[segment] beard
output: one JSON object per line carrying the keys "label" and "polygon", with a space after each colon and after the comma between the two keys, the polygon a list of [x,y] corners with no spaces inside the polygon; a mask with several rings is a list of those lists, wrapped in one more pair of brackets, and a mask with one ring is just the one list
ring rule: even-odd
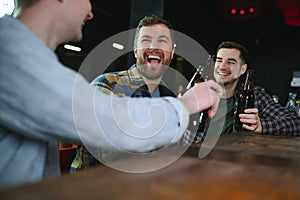
{"label": "beard", "polygon": [[159,78],[163,76],[166,72],[168,69],[171,62],[171,53],[170,56],[169,55],[166,59],[163,55],[162,57],[161,55],[162,61],[161,63],[150,63],[146,61],[146,56],[142,57],[142,56],[137,57],[136,60],[137,67],[141,73],[144,77],[150,80],[154,80]]}
{"label": "beard", "polygon": [[167,71],[169,66],[162,64],[164,65],[161,65],[159,70],[157,71],[158,70],[153,71],[151,66],[149,66],[149,62],[147,65],[147,63],[145,64],[141,64],[137,65],[138,68],[142,75],[146,78],[150,80],[154,80],[159,78],[163,76],[166,72]]}

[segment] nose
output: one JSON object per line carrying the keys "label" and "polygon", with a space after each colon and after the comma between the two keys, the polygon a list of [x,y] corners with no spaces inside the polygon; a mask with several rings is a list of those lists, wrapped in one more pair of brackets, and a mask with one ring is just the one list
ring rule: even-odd
{"label": "nose", "polygon": [[157,49],[158,47],[157,42],[153,39],[152,39],[150,44],[149,47],[151,49]]}

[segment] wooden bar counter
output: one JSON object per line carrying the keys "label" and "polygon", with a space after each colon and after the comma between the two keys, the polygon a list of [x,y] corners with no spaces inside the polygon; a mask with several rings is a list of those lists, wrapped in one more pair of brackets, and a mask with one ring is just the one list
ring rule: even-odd
{"label": "wooden bar counter", "polygon": [[[239,132],[221,136],[213,149],[208,155],[201,159],[198,158],[198,154],[201,143],[190,146],[183,156],[167,167],[153,172],[137,174],[121,172],[105,166],[101,166],[70,174],[65,174],[60,177],[18,187],[0,192],[0,199],[5,200],[21,199],[24,200],[29,199],[33,200],[58,199],[110,199],[150,200],[159,199],[167,200],[182,199],[199,199],[208,200],[212,199],[233,200],[246,200],[250,199],[265,200],[300,200],[300,137],[258,135],[253,133],[245,132]],[[134,162],[134,160],[127,160],[124,162]]]}

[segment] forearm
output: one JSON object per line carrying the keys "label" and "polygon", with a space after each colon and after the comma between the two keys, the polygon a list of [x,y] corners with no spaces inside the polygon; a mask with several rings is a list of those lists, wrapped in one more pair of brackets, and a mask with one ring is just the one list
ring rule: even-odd
{"label": "forearm", "polygon": [[115,95],[106,95],[97,91],[93,102],[89,102],[89,109],[86,105],[82,111],[81,104],[74,104],[75,121],[77,129],[84,144],[93,148],[103,148],[117,151],[119,149],[136,152],[146,152],[172,143],[178,141],[181,137],[188,124],[189,115],[187,111],[181,103],[177,99],[169,97],[163,98],[130,98],[124,97],[120,98]]}
{"label": "forearm", "polygon": [[279,104],[275,103],[269,95],[262,89],[257,89],[256,92],[256,107],[258,108],[259,112],[259,117],[261,122],[262,128],[262,134],[287,135],[300,135],[300,118],[297,114],[297,113],[284,107]]}
{"label": "forearm", "polygon": [[277,117],[273,119],[267,119],[265,118],[261,119],[262,129],[262,134],[266,134],[283,135],[300,136],[300,121],[299,117],[295,116],[289,116],[287,117],[283,116],[281,117]]}

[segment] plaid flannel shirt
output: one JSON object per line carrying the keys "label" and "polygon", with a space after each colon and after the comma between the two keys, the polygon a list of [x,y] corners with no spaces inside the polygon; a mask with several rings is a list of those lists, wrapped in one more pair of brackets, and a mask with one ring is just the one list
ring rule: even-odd
{"label": "plaid flannel shirt", "polygon": [[[258,114],[261,122],[262,128],[262,134],[281,135],[300,136],[300,118],[297,113],[293,110],[287,108],[277,103],[275,103],[269,94],[267,94],[264,88],[256,85],[253,89],[255,96],[255,107],[258,108],[259,113]],[[211,121],[216,117],[220,117],[218,113],[220,113],[219,110],[224,108],[224,106],[227,106],[226,116],[223,130],[222,129],[221,135],[229,133],[234,131],[234,115],[233,113],[236,108],[237,104],[237,96],[239,92],[243,89],[243,85],[239,84],[232,102],[228,99],[221,99],[219,107],[217,113]],[[188,131],[184,134],[184,138],[183,140],[185,144],[196,143],[200,142],[204,139],[205,133],[201,132],[196,134],[191,132],[192,131]],[[212,125],[209,119],[207,124]],[[224,115],[221,117],[225,117]]]}
{"label": "plaid flannel shirt", "polygon": [[300,136],[300,118],[295,110],[292,110],[274,102],[270,95],[266,93],[264,88],[258,86],[254,87],[255,101],[255,106],[259,111],[259,116],[262,126],[262,134],[283,135]]}

